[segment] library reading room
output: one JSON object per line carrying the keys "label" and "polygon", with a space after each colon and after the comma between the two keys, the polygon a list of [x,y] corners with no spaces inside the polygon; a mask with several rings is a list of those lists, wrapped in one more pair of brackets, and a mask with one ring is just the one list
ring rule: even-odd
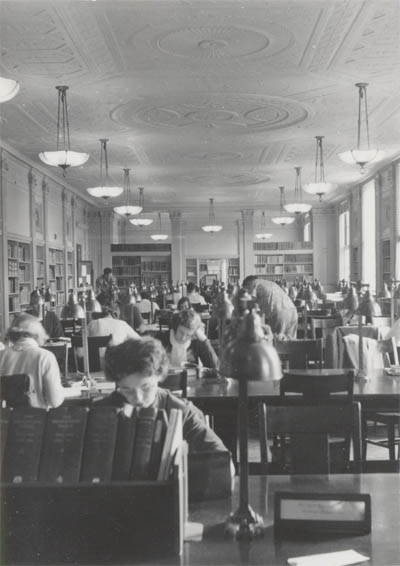
{"label": "library reading room", "polygon": [[400,0],[0,0],[0,288],[1,500],[0,561],[3,566],[348,566],[399,566],[400,554]]}

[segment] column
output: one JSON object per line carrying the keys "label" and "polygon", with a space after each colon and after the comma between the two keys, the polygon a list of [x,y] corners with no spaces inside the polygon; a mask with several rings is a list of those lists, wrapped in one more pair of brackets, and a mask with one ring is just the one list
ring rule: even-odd
{"label": "column", "polygon": [[254,274],[254,251],[253,247],[254,237],[254,210],[247,209],[241,211],[241,229],[239,232],[239,236],[241,277],[243,280],[246,276]]}
{"label": "column", "polygon": [[76,246],[76,228],[75,224],[76,220],[76,210],[75,212],[76,201],[74,196],[71,196],[70,204],[71,216],[71,239],[73,251],[73,287],[77,287],[77,267]]}
{"label": "column", "polygon": [[46,288],[49,284],[49,255],[48,232],[48,201],[49,187],[45,176],[42,180],[42,188],[43,210],[43,224],[44,246],[45,274]]}
{"label": "column", "polygon": [[336,243],[336,215],[334,206],[331,206],[326,209],[314,207],[312,213],[313,237],[314,278],[319,279],[328,292],[335,289],[337,278],[338,280],[338,249]]}
{"label": "column", "polygon": [[185,237],[183,231],[183,219],[181,211],[172,211],[169,213],[171,224],[171,278],[173,282],[180,281],[186,281],[186,268]]}
{"label": "column", "polygon": [[394,203],[393,226],[393,236],[392,240],[393,244],[393,257],[394,277],[396,280],[400,280],[400,179],[399,170],[400,166],[398,162],[392,165],[393,169],[392,176],[393,176],[394,194]]}
{"label": "column", "polygon": [[31,267],[32,271],[31,276],[32,282],[32,286],[31,290],[36,289],[37,277],[36,248],[36,235],[35,212],[35,197],[34,188],[37,183],[37,179],[34,173],[32,168],[30,168],[28,174],[29,198],[30,220],[30,231],[32,248],[31,251]]}
{"label": "column", "polygon": [[[9,324],[8,305],[8,294],[9,290],[8,283],[8,265],[7,261],[8,255],[8,248],[7,233],[8,229],[7,222],[7,204],[6,193],[7,173],[9,169],[4,150],[0,148],[0,163],[1,167],[0,178],[0,265],[5,266],[0,277],[0,297],[3,302],[0,306],[0,332],[4,333]],[[3,312],[3,317],[1,316]]]}

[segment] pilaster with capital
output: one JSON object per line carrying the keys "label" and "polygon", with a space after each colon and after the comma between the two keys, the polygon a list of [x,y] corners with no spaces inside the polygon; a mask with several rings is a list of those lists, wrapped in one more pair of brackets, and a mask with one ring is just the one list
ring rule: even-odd
{"label": "pilaster with capital", "polygon": [[172,281],[186,281],[186,245],[184,231],[184,223],[181,211],[176,211],[176,210],[169,213],[171,225],[171,277]]}
{"label": "pilaster with capital", "polygon": [[43,224],[44,246],[45,270],[45,274],[46,284],[48,281],[49,257],[49,247],[48,240],[49,242],[48,225],[48,203],[49,187],[45,176],[42,180],[42,189],[43,211]]}
{"label": "pilaster with capital", "polygon": [[393,195],[394,193],[394,198],[393,231],[394,252],[393,256],[394,278],[399,281],[400,277],[400,162],[398,161],[392,164],[393,171],[392,172],[394,188]]}
{"label": "pilaster with capital", "polygon": [[241,210],[241,225],[238,231],[240,260],[240,271],[242,280],[249,275],[254,274],[254,251],[253,247],[254,239],[254,210],[251,209]]}
{"label": "pilaster with capital", "polygon": [[36,234],[35,211],[35,190],[34,188],[37,184],[37,179],[31,167],[28,172],[29,199],[30,223],[30,231],[32,247],[31,251],[32,263],[31,265],[32,267],[33,287],[35,287],[35,283],[37,280],[38,275],[37,271],[36,252]]}
{"label": "pilaster with capital", "polygon": [[330,206],[326,208],[319,208],[315,207],[312,212],[313,240],[314,277],[319,279],[322,285],[326,287],[328,291],[335,286],[338,278],[338,249],[336,243],[336,238],[337,214],[334,206]]}

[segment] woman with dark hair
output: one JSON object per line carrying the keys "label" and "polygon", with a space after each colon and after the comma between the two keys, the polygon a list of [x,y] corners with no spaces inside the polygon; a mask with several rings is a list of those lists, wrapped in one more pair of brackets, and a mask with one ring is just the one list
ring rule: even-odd
{"label": "woman with dark hair", "polygon": [[197,364],[199,359],[204,367],[216,369],[219,364],[218,358],[211,344],[204,331],[200,315],[191,309],[175,312],[172,318],[171,327],[168,337],[168,341],[165,345],[167,351],[171,366],[176,367],[180,367],[186,362],[192,362]]}
{"label": "woman with dark hair", "polygon": [[145,337],[139,340],[129,340],[115,347],[108,347],[105,356],[105,371],[107,379],[116,381],[116,390],[108,397],[96,403],[96,405],[109,405],[124,408],[125,413],[130,413],[129,408],[136,407],[152,407],[165,410],[168,416],[172,408],[181,409],[183,420],[183,437],[188,443],[189,451],[193,452],[210,451],[226,451],[225,446],[216,434],[207,425],[203,413],[189,401],[177,398],[169,390],[158,387],[158,383],[166,377],[168,369],[168,358],[161,342],[150,337]]}
{"label": "woman with dark hair", "polygon": [[63,403],[64,396],[58,363],[53,353],[40,347],[49,338],[38,318],[26,313],[15,316],[6,336],[11,345],[0,351],[0,375],[27,374],[30,378],[30,389],[27,395],[30,406],[44,409],[56,407]]}
{"label": "woman with dark hair", "polygon": [[191,309],[191,304],[189,298],[185,296],[180,298],[177,304],[177,310],[179,311],[183,310],[187,310]]}

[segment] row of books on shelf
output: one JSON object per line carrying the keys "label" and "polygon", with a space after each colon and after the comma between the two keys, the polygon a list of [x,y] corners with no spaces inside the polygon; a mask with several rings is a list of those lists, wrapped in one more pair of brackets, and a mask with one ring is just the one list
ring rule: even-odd
{"label": "row of books on shelf", "polygon": [[120,266],[124,266],[139,265],[140,267],[141,261],[141,257],[139,256],[114,256],[112,259],[113,271],[116,267]]}
{"label": "row of books on shelf", "polygon": [[290,241],[288,242],[254,242],[253,247],[254,251],[269,250],[282,250],[303,249],[312,249],[313,245],[313,242],[295,241]]}
{"label": "row of books on shelf", "polygon": [[141,269],[139,264],[138,266],[122,267],[114,267],[113,270],[115,276],[136,276],[140,275]]}
{"label": "row of books on shelf", "polygon": [[141,265],[142,271],[170,271],[170,265],[168,262],[154,261],[143,261]]}
{"label": "row of books on shelf", "polygon": [[49,265],[49,277],[50,279],[54,279],[55,277],[59,277],[64,276],[64,265],[58,264],[54,265]]}
{"label": "row of books on shelf", "polygon": [[15,296],[13,297],[9,296],[8,299],[8,307],[9,313],[13,313],[19,311],[20,309],[20,303],[19,296]]}
{"label": "row of books on shelf", "polygon": [[130,415],[114,407],[99,406],[91,408],[76,406],[64,406],[48,410],[25,407],[1,409],[1,454],[3,483],[59,483],[74,484],[81,482],[99,483],[118,481],[155,480],[164,481],[169,479],[175,453],[182,441],[182,411],[172,408],[168,419],[165,411],[152,408],[133,409]]}
{"label": "row of books on shelf", "polygon": [[19,272],[19,265],[18,261],[11,259],[9,259],[8,262],[8,276],[11,277],[17,277]]}
{"label": "row of books on shelf", "polygon": [[63,264],[64,262],[64,252],[61,250],[54,250],[50,249],[49,252],[48,260],[49,264],[55,264],[59,263]]}
{"label": "row of books on shelf", "polygon": [[283,255],[256,255],[256,260],[258,264],[278,264],[283,263]]}

